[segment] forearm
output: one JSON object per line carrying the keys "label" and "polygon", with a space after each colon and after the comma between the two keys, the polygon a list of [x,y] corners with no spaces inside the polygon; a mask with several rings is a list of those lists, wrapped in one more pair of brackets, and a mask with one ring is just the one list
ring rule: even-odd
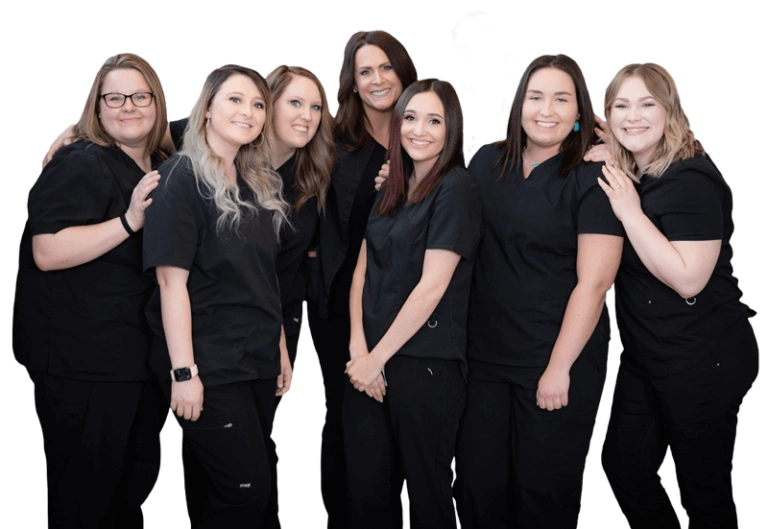
{"label": "forearm", "polygon": [[[714,268],[720,248],[720,241],[689,241],[677,243],[670,242],[643,213],[640,212],[623,221],[626,235],[638,256],[651,274],[664,284],[676,291],[680,296],[687,299],[696,295],[704,288]],[[690,250],[681,252],[682,249]]]}
{"label": "forearm", "polygon": [[103,255],[116,247],[130,237],[118,217],[98,224],[65,228],[54,234],[42,234],[33,236],[33,256],[36,264],[42,271],[60,270],[74,267],[91,261]]}
{"label": "forearm", "polygon": [[191,313],[191,305],[186,284],[163,282],[159,281],[161,300],[161,313],[166,342],[168,347],[172,368],[190,367],[195,364],[192,336]]}
{"label": "forearm", "polygon": [[350,344],[349,346],[351,359],[369,353],[364,331],[363,322],[362,299],[365,280],[366,266],[366,245],[364,240],[354,273],[350,290]]}
{"label": "forearm", "polygon": [[606,295],[606,290],[598,286],[588,286],[578,283],[572,292],[567,305],[560,331],[552,351],[548,365],[548,369],[553,369],[567,374],[592,335],[598,322],[604,306]]}
{"label": "forearm", "polygon": [[413,337],[427,321],[436,308],[445,292],[445,288],[433,287],[419,283],[413,290],[400,310],[392,324],[379,342],[370,353],[383,365]]}

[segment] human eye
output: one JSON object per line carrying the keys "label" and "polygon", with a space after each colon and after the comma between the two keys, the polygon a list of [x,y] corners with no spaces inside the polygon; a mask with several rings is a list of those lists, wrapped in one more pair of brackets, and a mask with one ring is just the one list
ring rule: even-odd
{"label": "human eye", "polygon": [[236,104],[241,102],[240,98],[235,96],[231,96],[229,99],[231,102],[236,103]]}
{"label": "human eye", "polygon": [[148,98],[148,93],[144,92],[139,92],[132,95],[133,99],[139,101],[139,102],[144,101]]}
{"label": "human eye", "polygon": [[403,117],[404,121],[414,121],[415,119],[415,117],[411,115],[407,115]]}
{"label": "human eye", "polygon": [[362,70],[361,70],[358,72],[360,76],[364,76],[369,74],[370,72],[370,70],[366,69]]}
{"label": "human eye", "polygon": [[441,121],[440,120],[436,118],[431,118],[433,119],[430,119],[429,123],[435,125],[440,125],[441,123]]}
{"label": "human eye", "polygon": [[319,105],[316,104],[311,106],[311,109],[317,111],[321,111],[322,109],[323,108]]}
{"label": "human eye", "polygon": [[258,109],[262,109],[264,108],[264,104],[261,102],[255,102],[253,106]]}
{"label": "human eye", "polygon": [[121,94],[115,93],[109,93],[111,94],[107,94],[107,101],[112,102],[116,102],[114,103],[121,102],[124,98],[125,97]]}
{"label": "human eye", "polygon": [[301,103],[297,100],[294,99],[289,102],[290,104],[291,105],[295,107],[300,107],[301,105]]}
{"label": "human eye", "polygon": [[643,105],[643,107],[654,107],[655,105],[655,103],[653,102],[645,102]]}
{"label": "human eye", "polygon": [[622,103],[615,103],[613,107],[613,108],[618,109],[624,109],[626,108],[626,104]]}
{"label": "human eye", "polygon": [[386,64],[384,65],[383,65],[382,69],[386,71],[392,70],[393,68],[391,64]]}

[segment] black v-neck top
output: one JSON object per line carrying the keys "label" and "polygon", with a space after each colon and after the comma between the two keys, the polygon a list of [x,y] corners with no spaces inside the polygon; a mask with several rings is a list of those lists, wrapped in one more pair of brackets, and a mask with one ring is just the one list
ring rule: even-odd
{"label": "black v-neck top", "polygon": [[[601,163],[581,164],[564,177],[559,174],[561,156],[557,155],[539,164],[526,179],[521,169],[509,169],[502,175],[500,165],[493,167],[502,155],[501,149],[487,144],[473,157],[468,169],[475,182],[482,207],[483,237],[478,248],[475,266],[469,316],[469,334],[468,357],[474,360],[512,366],[546,366],[560,329],[568,300],[577,282],[576,273],[578,234],[589,233],[623,236],[623,230],[597,180],[601,173]],[[608,312],[605,308],[585,351],[609,338]]]}

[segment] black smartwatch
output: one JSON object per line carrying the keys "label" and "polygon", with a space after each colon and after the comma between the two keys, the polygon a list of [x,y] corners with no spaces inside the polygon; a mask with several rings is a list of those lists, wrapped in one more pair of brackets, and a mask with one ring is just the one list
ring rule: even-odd
{"label": "black smartwatch", "polygon": [[171,375],[174,380],[178,382],[181,382],[189,380],[198,375],[198,369],[196,364],[189,367],[184,367],[176,369],[171,369]]}

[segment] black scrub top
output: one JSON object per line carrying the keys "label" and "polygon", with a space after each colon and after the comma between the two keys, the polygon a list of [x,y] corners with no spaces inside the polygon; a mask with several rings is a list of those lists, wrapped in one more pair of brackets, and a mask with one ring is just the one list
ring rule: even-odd
{"label": "black scrub top", "polygon": [[462,167],[456,166],[447,173],[433,191],[420,203],[401,206],[394,216],[380,216],[376,210],[383,194],[378,197],[369,218],[365,238],[367,246],[367,266],[363,297],[363,322],[368,348],[373,349],[390,327],[407,299],[421,279],[425,254],[427,249],[442,249],[457,253],[461,258],[448,287],[436,309],[419,331],[403,345],[396,355],[466,361],[466,335],[467,313],[473,264],[478,241],[481,233],[480,206],[476,190],[467,171]]}
{"label": "black scrub top", "polygon": [[301,326],[302,304],[305,297],[305,274],[304,265],[307,258],[307,252],[313,239],[319,218],[317,206],[318,200],[316,196],[307,200],[297,212],[293,207],[300,192],[295,186],[296,154],[276,170],[283,180],[283,194],[285,199],[291,206],[289,217],[290,225],[285,223],[281,231],[280,244],[277,260],[277,270],[281,299],[284,329],[287,336],[299,335]]}
{"label": "black scrub top", "polygon": [[[294,336],[299,334],[301,326],[302,304],[306,296],[306,287],[304,263],[315,233],[318,222],[317,197],[309,198],[297,213],[293,208],[300,192],[295,186],[296,154],[276,170],[283,180],[283,194],[286,201],[292,206],[288,215],[289,223],[284,224],[281,233],[277,264],[278,281],[280,289],[284,328],[286,336]],[[188,123],[188,118],[170,122],[171,137],[177,150],[183,150],[183,139]]]}
{"label": "black scrub top", "polygon": [[707,357],[722,332],[744,315],[753,316],[754,311],[740,301],[741,296],[731,263],[733,252],[730,241],[734,228],[731,214],[733,202],[731,192],[723,177],[707,155],[697,154],[692,158],[674,162],[661,177],[643,176],[636,188],[640,196],[644,213],[670,241],[695,241],[722,240],[721,249],[711,278],[702,291],[693,298],[686,300],[654,277],[642,263],[629,241],[625,241],[622,263],[616,281],[617,321],[624,349],[621,361],[634,371],[649,376],[662,376],[679,372]]}
{"label": "black scrub top", "polygon": [[135,234],[105,254],[87,263],[61,270],[43,272],[35,265],[32,253],[32,237],[39,234],[54,234],[65,228],[98,224],[116,218],[128,209],[133,189],[145,173],[130,157],[117,147],[107,148],[82,141],[78,141],[60,150],[45,168],[29,194],[28,207],[29,216],[21,242],[14,312],[13,345],[17,359],[31,371],[42,371],[55,376],[91,381],[139,381],[149,378],[148,358],[151,335],[144,316],[144,308],[153,288],[153,281],[142,272],[142,235]]}
{"label": "black scrub top", "polygon": [[[557,155],[540,164],[525,179],[521,169],[508,169],[502,176],[501,165],[493,166],[502,156],[502,148],[487,144],[475,155],[468,168],[476,184],[482,207],[483,237],[478,248],[475,266],[469,316],[468,358],[475,360],[509,366],[532,367],[546,366],[561,327],[567,303],[577,282],[577,257],[578,235],[587,233],[623,236],[622,226],[613,213],[608,199],[597,183],[602,163],[581,164],[564,176],[559,175],[561,156]],[[608,313],[604,306],[599,322],[584,350],[590,353],[609,338]]]}
{"label": "black scrub top", "polygon": [[[189,271],[187,286],[190,298],[194,356],[204,385],[216,385],[245,380],[274,378],[280,373],[279,342],[282,320],[279,294],[275,270],[278,243],[270,211],[245,212],[238,231],[225,226],[220,234],[217,230],[218,211],[212,199],[203,197],[200,193],[188,156],[177,154],[160,167],[161,182],[152,195],[153,203],[148,209],[144,230],[144,268],[148,271],[157,266],[175,266]],[[147,307],[147,318],[154,335],[150,362],[153,370],[164,379],[169,380],[171,366],[162,324],[159,288],[156,288]],[[239,193],[244,200],[255,202],[254,194],[238,176]]]}

